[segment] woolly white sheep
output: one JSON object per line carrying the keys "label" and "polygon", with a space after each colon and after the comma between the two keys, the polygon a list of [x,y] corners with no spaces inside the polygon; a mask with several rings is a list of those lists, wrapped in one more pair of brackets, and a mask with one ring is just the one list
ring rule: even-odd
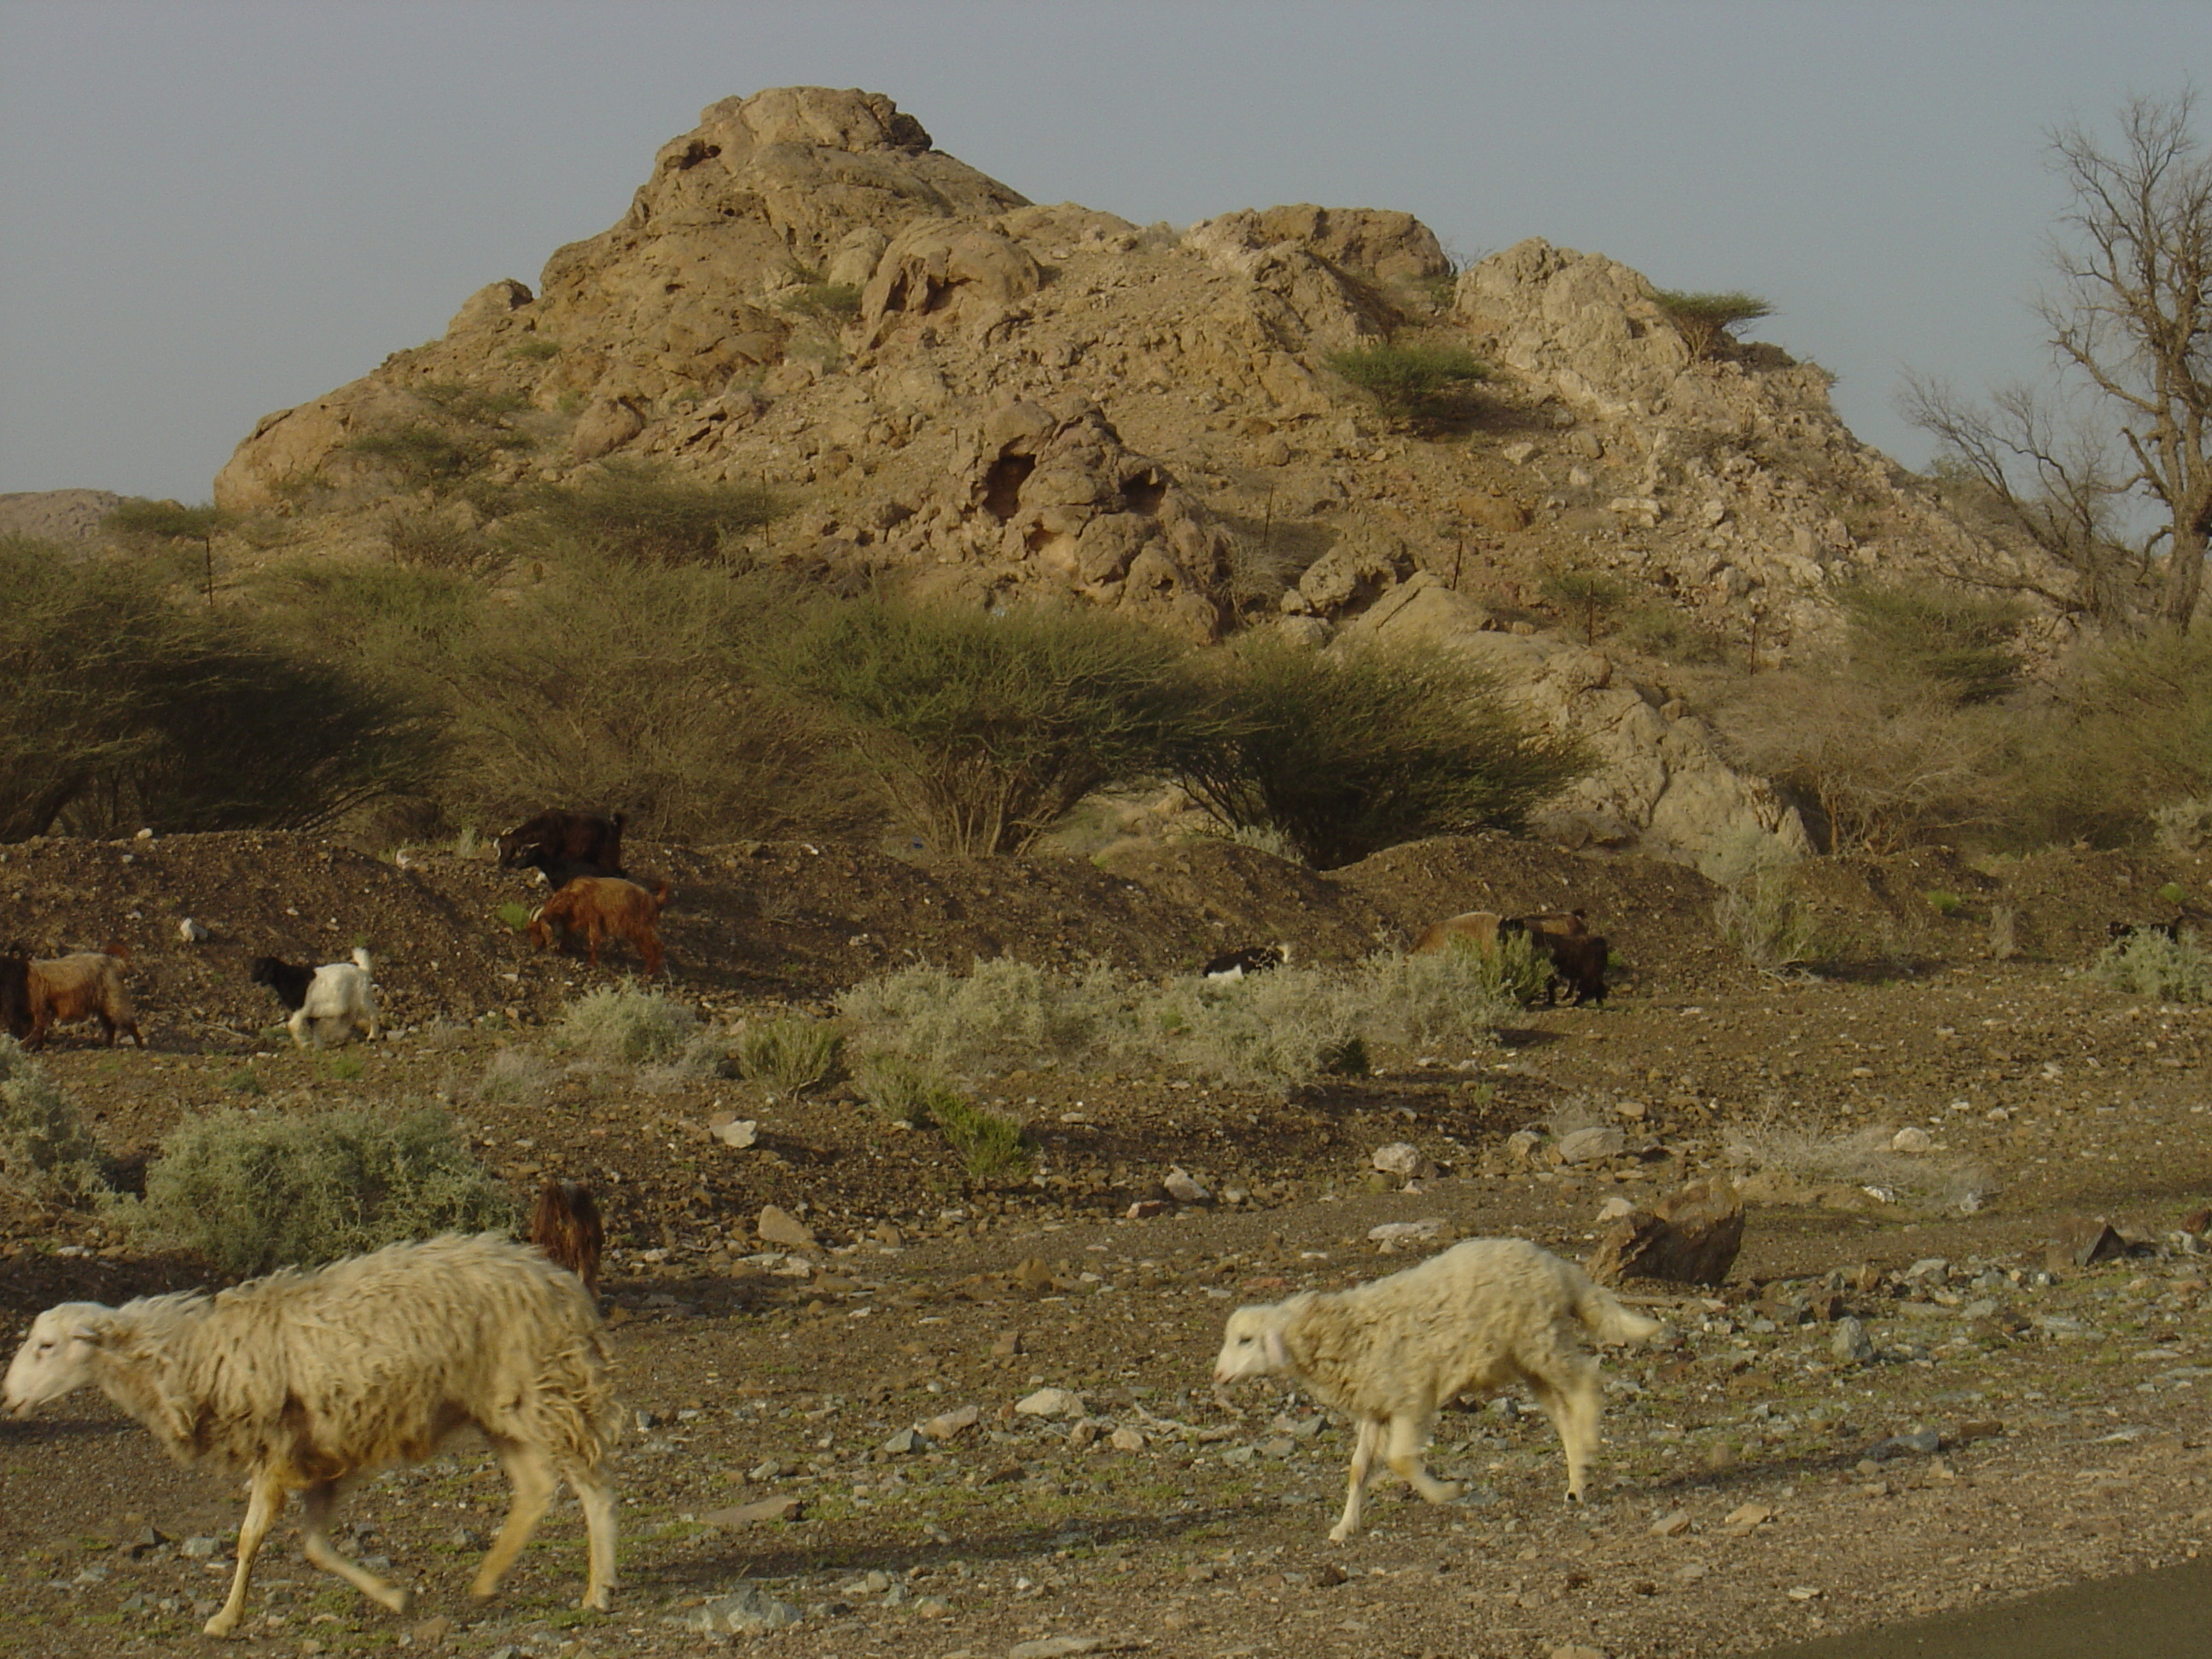
{"label": "woolly white sheep", "polygon": [[316,1047],[322,1045],[325,1022],[337,1024],[342,1036],[348,1037],[356,1030],[362,1031],[373,1042],[380,1034],[376,995],[371,975],[372,960],[365,948],[355,947],[350,963],[325,963],[315,969],[301,1005],[286,1023],[296,1047],[307,1048],[311,1034]]}
{"label": "woolly white sheep", "polygon": [[1242,1307],[1231,1316],[1215,1370],[1216,1385],[1263,1373],[1285,1373],[1318,1401],[1348,1413],[1358,1425],[1346,1504],[1330,1539],[1341,1542],[1358,1530],[1373,1458],[1382,1448],[1388,1466],[1430,1503],[1449,1502],[1459,1488],[1430,1477],[1421,1458],[1439,1409],[1462,1394],[1486,1395],[1516,1381],[1526,1382],[1561,1435],[1568,1468],[1568,1498],[1580,1502],[1589,1461],[1596,1446],[1601,1402],[1597,1366],[1577,1341],[1577,1326],[1601,1341],[1638,1342],[1662,1334],[1664,1326],[1629,1312],[1579,1268],[1523,1240],[1468,1240],[1407,1271],[1340,1292],[1305,1292],[1277,1304]]}
{"label": "woolly white sheep", "polygon": [[412,1597],[337,1553],[327,1536],[331,1516],[347,1488],[380,1467],[428,1459],[454,1433],[473,1425],[492,1444],[514,1488],[510,1514],[472,1581],[475,1596],[492,1595],[565,1478],[581,1503],[588,1537],[589,1574],[582,1606],[606,1611],[615,1575],[615,1494],[604,1467],[617,1422],[608,1381],[610,1346],[595,1307],[575,1277],[501,1234],[400,1244],[311,1272],[287,1269],[214,1295],[190,1292],[137,1299],[115,1309],[93,1303],[62,1304],[39,1315],[5,1375],[4,1401],[15,1416],[91,1383],[151,1431],[177,1460],[244,1472],[251,1486],[228,1600],[204,1626],[208,1635],[227,1636],[240,1624],[254,1558],[292,1492],[301,1492],[304,1555],[394,1612],[406,1612]]}

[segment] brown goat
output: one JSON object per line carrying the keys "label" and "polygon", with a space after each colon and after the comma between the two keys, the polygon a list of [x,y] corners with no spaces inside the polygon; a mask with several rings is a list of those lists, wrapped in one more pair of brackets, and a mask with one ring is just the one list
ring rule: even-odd
{"label": "brown goat", "polygon": [[23,1045],[27,1048],[42,1048],[52,1025],[98,1018],[103,1028],[106,1046],[114,1047],[118,1029],[144,1048],[122,971],[129,956],[126,948],[116,942],[100,952],[85,952],[27,963],[26,980],[30,1028]]}
{"label": "brown goat", "polygon": [[1524,915],[1517,919],[1529,933],[1565,937],[1582,936],[1589,933],[1584,911],[1577,909],[1571,912],[1536,913]]}
{"label": "brown goat", "polygon": [[27,1038],[31,1027],[28,982],[29,953],[21,944],[13,944],[0,952],[0,1029],[20,1042]]}
{"label": "brown goat", "polygon": [[580,930],[586,934],[591,963],[597,966],[601,942],[610,938],[629,941],[639,950],[648,978],[663,972],[664,952],[654,927],[672,893],[665,880],[650,892],[635,882],[617,878],[579,878],[567,884],[532,915],[527,932],[532,943],[541,951],[551,944],[557,927],[564,946],[570,933]]}
{"label": "brown goat", "polygon": [[1419,935],[1412,948],[1412,955],[1438,952],[1455,944],[1474,948],[1486,954],[1493,951],[1499,939],[1528,931],[1523,919],[1503,917],[1494,912],[1479,911],[1462,914],[1430,925]]}
{"label": "brown goat", "polygon": [[1546,988],[1547,1004],[1553,1003],[1562,983],[1571,989],[1574,1006],[1602,1002],[1608,993],[1604,976],[1609,954],[1609,942],[1602,936],[1585,933],[1558,934],[1540,931],[1531,933],[1532,942],[1551,963],[1552,975]]}
{"label": "brown goat", "polygon": [[538,1195],[530,1220],[529,1242],[555,1264],[574,1273],[593,1297],[597,1296],[599,1271],[604,1246],[604,1226],[592,1193],[579,1182],[547,1180]]}
{"label": "brown goat", "polygon": [[551,810],[539,812],[496,839],[501,867],[541,861],[574,863],[592,866],[594,872],[614,877],[622,875],[621,840],[626,817],[618,811],[611,819],[587,814]]}

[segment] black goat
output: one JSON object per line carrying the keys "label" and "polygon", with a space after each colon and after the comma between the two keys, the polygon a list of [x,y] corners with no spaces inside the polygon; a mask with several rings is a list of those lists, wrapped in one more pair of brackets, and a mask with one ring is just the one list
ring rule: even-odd
{"label": "black goat", "polygon": [[606,876],[622,876],[621,840],[626,816],[617,811],[611,819],[588,814],[549,810],[538,813],[497,838],[500,866],[511,867],[533,860],[528,856],[534,853],[555,861],[573,861],[594,866],[588,873]]}
{"label": "black goat", "polygon": [[2108,937],[2114,941],[2122,943],[2154,935],[2179,944],[2184,916],[2177,916],[2172,921],[2134,923],[2110,921],[2107,927]]}
{"label": "black goat", "polygon": [[1216,957],[1206,963],[1201,971],[1203,977],[1213,980],[1240,980],[1248,974],[1267,971],[1289,963],[1292,948],[1286,944],[1240,947]]}
{"label": "black goat", "polygon": [[27,1039],[33,1025],[28,983],[30,950],[17,942],[8,946],[0,956],[0,1028],[19,1041]]}
{"label": "black goat", "polygon": [[292,965],[275,957],[264,956],[252,959],[248,974],[252,982],[269,987],[289,1012],[296,1013],[304,1004],[308,987],[317,971],[313,967]]}

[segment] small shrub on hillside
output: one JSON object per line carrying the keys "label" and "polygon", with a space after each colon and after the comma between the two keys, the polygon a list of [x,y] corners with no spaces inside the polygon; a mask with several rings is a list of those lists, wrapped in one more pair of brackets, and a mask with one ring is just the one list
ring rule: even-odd
{"label": "small shrub on hillside", "polygon": [[1628,591],[1620,580],[1601,571],[1570,567],[1548,569],[1540,576],[1539,592],[1583,630],[1587,644],[1595,647],[1600,630],[1600,620],[1620,605]]}
{"label": "small shrub on hillside", "polygon": [[419,568],[465,572],[477,568],[489,559],[491,550],[483,536],[471,528],[436,514],[414,510],[398,510],[386,515],[379,526],[396,564]]}
{"label": "small shrub on hillside", "polygon": [[2202,1003],[2212,1000],[2212,955],[2208,955],[2196,930],[2189,929],[2175,940],[2156,932],[2142,932],[2106,947],[2091,969],[2094,977],[2118,990],[2168,1003]]}
{"label": "small shrub on hillside", "polygon": [[1638,651],[1677,664],[1703,665],[1725,662],[1730,653],[1729,641],[1678,606],[1661,601],[1634,607],[1620,617],[1617,635]]}
{"label": "small shrub on hillside", "polygon": [[940,1073],[903,1055],[879,1050],[866,1055],[855,1069],[855,1084],[863,1099],[889,1122],[921,1126],[933,1121],[937,1106],[943,1098],[957,1094],[951,1083]]}
{"label": "small shrub on hillside", "polygon": [[1034,1154],[1021,1123],[1014,1118],[980,1106],[949,1089],[933,1095],[929,1105],[932,1123],[958,1157],[970,1179],[981,1182],[1026,1179],[1035,1166]]}
{"label": "small shrub on hillside", "polygon": [[603,1064],[635,1066],[671,1060],[684,1051],[697,1027],[696,1015],[688,1007],[628,981],[596,990],[567,1005],[552,1038],[560,1046]]}
{"label": "small shrub on hillside", "polygon": [[1723,890],[1715,904],[1716,924],[1723,938],[1738,949],[1750,964],[1765,973],[1778,974],[1819,958],[1825,952],[1816,924],[1796,892],[1793,868],[1801,856],[1795,848],[1753,825],[1743,824],[1721,836],[1699,860],[1700,872]]}
{"label": "small shrub on hillside", "polygon": [[1073,982],[1056,979],[1031,964],[1003,957],[977,960],[965,976],[925,963],[863,981],[844,993],[840,1012],[873,1044],[939,1070],[972,1076],[990,1075],[1020,1067],[1079,1060],[1097,1050],[1118,994],[1112,975],[1100,969]]}
{"label": "small shrub on hillside", "polygon": [[1332,352],[1324,358],[1325,368],[1373,398],[1384,413],[1398,419],[1412,419],[1436,414],[1448,398],[1488,378],[1490,369],[1462,346],[1384,343]]}
{"label": "small shrub on hillside", "polygon": [[27,1056],[14,1038],[0,1034],[0,1182],[15,1196],[37,1204],[84,1208],[108,1192],[101,1150],[77,1108],[40,1064]]}
{"label": "small shrub on hillside", "polygon": [[504,1186],[471,1155],[446,1113],[428,1107],[393,1117],[388,1109],[331,1111],[301,1117],[252,1115],[229,1109],[181,1120],[148,1170],[145,1198],[120,1206],[118,1213],[135,1231],[202,1253],[228,1276],[243,1277],[288,1265],[309,1266],[446,1231],[474,1231],[512,1226],[516,1206]]}
{"label": "small shrub on hillside", "polygon": [[2192,797],[2149,810],[2148,815],[2158,846],[2170,852],[2192,852],[2212,838],[2212,798]]}
{"label": "small shrub on hillside", "polygon": [[406,485],[443,494],[484,465],[491,457],[492,447],[477,437],[459,435],[434,424],[416,422],[362,434],[348,441],[346,449],[376,464]]}
{"label": "small shrub on hillside", "polygon": [[780,307],[791,313],[833,328],[840,328],[860,316],[863,292],[859,286],[817,280],[806,282],[779,300]]}
{"label": "small shrub on hillside", "polygon": [[1948,917],[1956,915],[1962,907],[1962,900],[1955,894],[1941,890],[1930,890],[1923,894],[1923,897],[1929,906],[1940,915]]}
{"label": "small shrub on hillside", "polygon": [[1420,955],[1381,953],[1369,958],[1359,969],[1359,990],[1368,1029],[1382,1038],[1416,1050],[1444,1049],[1466,1052],[1493,1046],[1496,1027],[1541,994],[1550,978],[1549,966],[1525,936],[1508,936],[1493,950],[1483,951],[1467,944]]}
{"label": "small shrub on hillside", "polygon": [[1130,1056],[1192,1069],[1229,1084],[1288,1086],[1305,1083],[1342,1065],[1360,1035],[1364,1008],[1342,975],[1327,970],[1285,967],[1232,982],[1182,978],[1141,993],[1121,1043]]}
{"label": "small shrub on hillside", "polygon": [[1759,297],[1739,291],[1710,292],[1660,289],[1654,295],[1659,306],[1680,332],[1693,358],[1703,359],[1716,356],[1723,345],[1735,345],[1734,331],[1746,324],[1774,315],[1773,305]]}
{"label": "small shrub on hillside", "polygon": [[532,337],[519,343],[510,349],[509,355],[521,361],[537,362],[547,361],[559,355],[563,348],[558,341],[544,337]]}
{"label": "small shrub on hillside", "polygon": [[524,1048],[501,1047],[487,1061],[481,1077],[469,1095],[478,1104],[512,1107],[534,1107],[543,1100],[558,1076],[558,1068],[542,1056]]}
{"label": "small shrub on hillside", "polygon": [[1923,1210],[1973,1209],[1992,1190],[1993,1182],[1979,1167],[1938,1154],[1899,1152],[1892,1149],[1893,1129],[1880,1127],[1825,1134],[1780,1123],[1739,1131],[1726,1152],[1731,1164],[1783,1171],[1804,1181],[1872,1189]]}
{"label": "small shrub on hillside", "polygon": [[2019,682],[2020,660],[2010,647],[2027,611],[2015,600],[1900,580],[1886,583],[1860,582],[1843,588],[1837,597],[1845,616],[1852,663],[1864,674],[1917,683],[1956,705],[1985,703],[2013,690]]}
{"label": "small shrub on hillside", "polygon": [[738,1037],[734,1060],[740,1077],[794,1093],[827,1079],[836,1070],[843,1044],[842,1034],[832,1024],[825,1021],[784,1018],[748,1027]]}
{"label": "small shrub on hillside", "polygon": [[744,536],[775,521],[785,505],[763,486],[679,479],[635,462],[608,462],[573,484],[544,487],[528,498],[529,512],[551,541],[635,563],[673,566],[708,562],[728,554]]}

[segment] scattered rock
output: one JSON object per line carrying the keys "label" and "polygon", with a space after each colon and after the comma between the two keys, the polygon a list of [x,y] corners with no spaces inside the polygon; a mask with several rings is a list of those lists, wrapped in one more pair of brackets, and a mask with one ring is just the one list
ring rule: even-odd
{"label": "scattered rock", "polygon": [[[775,1496],[744,1504],[701,1513],[698,1518],[704,1524],[725,1528],[745,1527],[775,1522],[799,1520],[804,1511],[801,1499],[790,1496]],[[763,1466],[781,1473],[780,1466]]]}
{"label": "scattered rock", "polygon": [[1125,1425],[1115,1429],[1109,1438],[1109,1443],[1115,1450],[1125,1452],[1138,1452],[1146,1449],[1148,1444],[1147,1437],[1137,1429]]}
{"label": "scattered rock", "polygon": [[1620,1219],[1632,1212],[1634,1206],[1631,1200],[1616,1195],[1606,1199],[1600,1208],[1597,1218],[1601,1224]]}
{"label": "scattered rock", "polygon": [[1875,1358],[1875,1346],[1862,1322],[1855,1316],[1847,1316],[1835,1321],[1830,1347],[1832,1355],[1838,1364],[1863,1364]]}
{"label": "scattered rock", "polygon": [[1904,1435],[1889,1437],[1868,1448],[1866,1457],[1878,1463],[1891,1458],[1905,1455],[1932,1455],[1941,1449],[1941,1436],[1936,1429],[1923,1428]]}
{"label": "scattered rock", "polygon": [[1688,1531],[1692,1524],[1692,1518],[1686,1510],[1675,1510],[1652,1522],[1649,1529],[1651,1535],[1663,1537],[1679,1536]]}
{"label": "scattered rock", "polygon": [[1626,1136],[1621,1129],[1611,1126],[1576,1130],[1560,1138],[1554,1148],[1561,1164],[1572,1165],[1596,1162],[1621,1155],[1626,1150]]}
{"label": "scattered rock", "polygon": [[188,916],[181,919],[179,924],[179,933],[183,942],[189,945],[206,944],[212,937],[212,932],[202,923]]}
{"label": "scattered rock", "polygon": [[756,1235],[763,1242],[792,1249],[813,1249],[818,1243],[811,1227],[777,1206],[770,1205],[763,1207],[756,1224]]}
{"label": "scattered rock", "polygon": [[716,1139],[734,1150],[743,1150],[751,1147],[757,1142],[757,1121],[732,1118],[711,1126],[711,1132]]}
{"label": "scattered rock", "polygon": [[1139,1200],[1130,1205],[1126,1212],[1126,1218],[1133,1220],[1152,1218],[1165,1212],[1169,1206],[1166,1200]]}
{"label": "scattered rock", "polygon": [[1081,1638],[1061,1636],[1025,1641],[1016,1644],[1007,1650],[1007,1659],[1060,1659],[1064,1656],[1103,1651],[1109,1648],[1108,1638],[1095,1636]]}
{"label": "scattered rock", "polygon": [[1594,1279],[1607,1284],[1632,1277],[1717,1285],[1724,1282],[1742,1244],[1743,1208],[1738,1194],[1725,1176],[1690,1185],[1656,1202],[1650,1211],[1632,1210],[1601,1237],[1585,1265]]}
{"label": "scattered rock", "polygon": [[2055,1233],[2045,1241],[2046,1269],[2056,1273],[2068,1267],[2086,1267],[2100,1261],[2117,1258],[2127,1253],[2125,1241],[2104,1217],[2090,1218],[2073,1218],[2060,1223]]}
{"label": "scattered rock", "polygon": [[944,1441],[953,1439],[975,1427],[980,1419],[980,1407],[971,1403],[932,1418],[921,1425],[922,1431],[931,1440]]}
{"label": "scattered rock", "polygon": [[1408,1221],[1384,1223],[1370,1228],[1366,1236],[1370,1241],[1389,1243],[1435,1238],[1443,1235],[1447,1224],[1444,1218],[1436,1217]]}
{"label": "scattered rock", "polygon": [[991,1351],[991,1357],[1000,1358],[1017,1357],[1024,1352],[1025,1334],[1018,1330],[1008,1330],[1000,1333],[994,1340]]}
{"label": "scattered rock", "polygon": [[1371,1157],[1371,1166],[1376,1170],[1409,1182],[1432,1178],[1437,1174],[1437,1166],[1413,1145],[1401,1142],[1387,1145],[1376,1149]]}
{"label": "scattered rock", "polygon": [[713,1598],[678,1617],[665,1620],[662,1622],[689,1631],[709,1634],[752,1635],[798,1624],[802,1617],[798,1607],[775,1598],[757,1587],[749,1586],[733,1593]]}
{"label": "scattered rock", "polygon": [[1052,1420],[1080,1419],[1088,1416],[1088,1408],[1081,1396],[1067,1389],[1048,1387],[1036,1390],[1017,1402],[1013,1409],[1018,1415],[1039,1417]]}
{"label": "scattered rock", "polygon": [[1170,1199],[1181,1205],[1198,1205],[1211,1202],[1211,1193],[1181,1167],[1171,1169],[1164,1179],[1162,1184]]}
{"label": "scattered rock", "polygon": [[909,1455],[923,1449],[927,1437],[919,1429],[908,1428],[896,1431],[884,1442],[882,1449],[884,1452],[896,1455]]}
{"label": "scattered rock", "polygon": [[1934,1139],[1927,1130],[1915,1126],[1910,1126],[1898,1130],[1890,1140],[1891,1150],[1900,1153],[1915,1154],[1925,1153],[1934,1148]]}
{"label": "scattered rock", "polygon": [[1740,1536],[1751,1531],[1773,1517],[1777,1512],[1770,1506],[1755,1503],[1747,1503],[1730,1511],[1723,1520],[1723,1529],[1729,1534]]}
{"label": "scattered rock", "polygon": [[1516,1161],[1526,1162],[1531,1158],[1537,1149],[1543,1144],[1544,1137],[1537,1131],[1524,1129],[1514,1133],[1505,1140],[1505,1149],[1509,1156]]}

